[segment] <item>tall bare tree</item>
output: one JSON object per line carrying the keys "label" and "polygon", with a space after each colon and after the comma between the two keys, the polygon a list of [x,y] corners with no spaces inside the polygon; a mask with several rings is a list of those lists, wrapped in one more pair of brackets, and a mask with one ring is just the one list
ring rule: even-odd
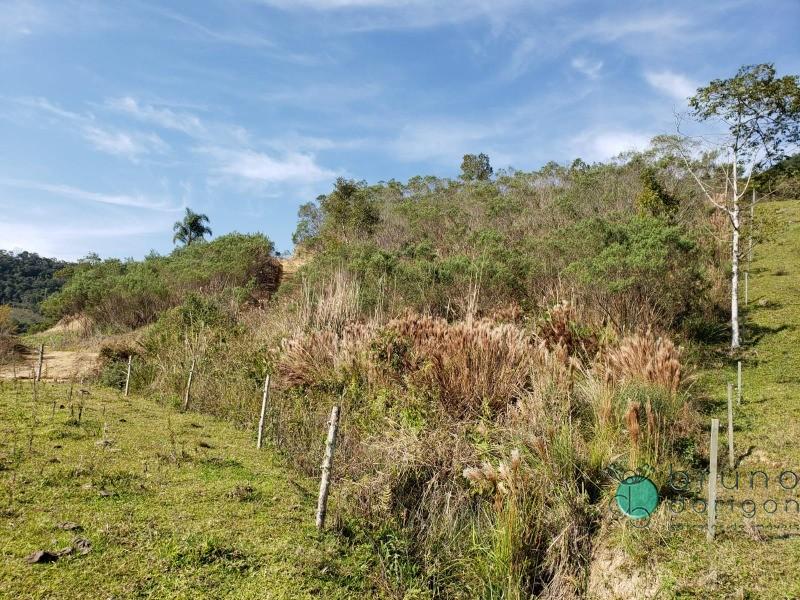
{"label": "tall bare tree", "polygon": [[800,140],[800,77],[791,75],[777,77],[773,64],[742,66],[733,78],[717,79],[702,87],[689,100],[693,117],[699,121],[717,121],[727,129],[722,142],[714,144],[719,159],[716,164],[721,174],[720,186],[707,174],[699,174],[685,148],[681,147],[681,154],[687,167],[710,203],[728,216],[731,229],[731,350],[740,347],[738,294],[742,213],[751,207],[752,178],[755,173],[785,158],[787,150],[796,149]]}

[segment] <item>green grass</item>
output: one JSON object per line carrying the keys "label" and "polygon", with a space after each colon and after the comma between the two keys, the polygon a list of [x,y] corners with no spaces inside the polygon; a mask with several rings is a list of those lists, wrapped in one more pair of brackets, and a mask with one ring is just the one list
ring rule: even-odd
{"label": "green grass", "polygon": [[[127,400],[109,389],[92,387],[89,395],[75,393],[71,404],[67,399],[68,385],[41,384],[34,402],[32,383],[0,382],[0,597],[37,598],[347,598],[371,593],[371,547],[328,534],[318,535],[314,526],[315,483],[294,475],[270,450],[256,451],[252,435],[200,414],[182,414],[138,396]],[[58,550],[70,545],[77,535],[90,541],[92,550],[86,555],[71,554],[51,564],[28,564],[25,557],[38,550]],[[69,521],[81,525],[81,531],[63,531],[58,524]],[[77,420],[79,403],[84,405],[79,424]]]}
{"label": "green grass", "polygon": [[[735,409],[735,455],[742,456],[739,469],[743,474],[760,468],[773,475],[788,469],[800,474],[800,304],[800,201],[766,203],[758,207],[757,219],[776,224],[770,239],[755,248],[750,274],[749,304],[744,313],[743,386],[743,404]],[[661,537],[651,556],[660,564],[667,598],[800,598],[800,515],[777,512],[774,516],[760,512],[751,521],[739,515],[720,515],[722,530],[714,544],[708,545],[701,529]],[[697,393],[707,398],[703,403],[706,424],[713,415],[720,419],[720,463],[724,467],[727,461],[727,443],[726,382],[736,382],[735,361],[720,355],[717,362],[701,374]],[[762,491],[739,491],[734,499],[800,498],[799,485],[792,493],[771,491],[768,496]],[[735,527],[744,527],[747,523],[761,527],[761,539]]]}

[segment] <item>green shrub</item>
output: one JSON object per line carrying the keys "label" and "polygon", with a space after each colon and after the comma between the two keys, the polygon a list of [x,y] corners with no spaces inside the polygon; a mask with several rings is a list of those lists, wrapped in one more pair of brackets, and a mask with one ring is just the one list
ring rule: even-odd
{"label": "green shrub", "polygon": [[274,244],[261,234],[247,235],[235,233],[220,237],[211,242],[192,244],[176,250],[169,256],[150,255],[143,261],[111,259],[104,261],[94,258],[83,260],[61,272],[68,281],[63,288],[43,303],[42,309],[53,318],[79,314],[89,316],[100,329],[118,330],[134,329],[153,322],[166,310],[177,305],[191,292],[226,295],[236,304],[257,303],[269,297],[280,283],[281,265],[273,256]]}

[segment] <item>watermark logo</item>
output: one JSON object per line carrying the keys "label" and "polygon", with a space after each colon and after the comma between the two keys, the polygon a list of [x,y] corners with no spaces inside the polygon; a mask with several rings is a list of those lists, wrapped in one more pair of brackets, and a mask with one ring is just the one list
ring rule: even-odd
{"label": "watermark logo", "polygon": [[635,527],[647,527],[651,517],[658,507],[660,499],[658,489],[650,476],[654,471],[652,467],[646,464],[641,465],[634,470],[626,470],[618,464],[613,464],[605,469],[607,475],[617,483],[614,495],[610,502],[610,508],[614,514],[621,514],[628,518]]}
{"label": "watermark logo", "polygon": [[658,491],[655,484],[648,478],[642,475],[636,474],[621,480],[617,487],[615,498],[618,506],[622,513],[634,520],[649,519],[658,506],[659,498]]}
{"label": "watermark logo", "polygon": [[[733,530],[754,526],[754,519],[774,518],[775,522],[758,526],[800,533],[800,474],[792,469],[770,474],[765,470],[734,471],[721,471],[714,482],[710,482],[708,470],[701,469],[675,470],[671,464],[658,470],[644,463],[632,470],[617,462],[605,468],[605,473],[612,481],[612,496],[607,505],[614,516],[621,517],[636,528],[647,528],[656,513],[663,515],[669,529],[704,528],[710,510],[707,499],[711,484],[716,488],[713,512],[718,523],[722,519],[721,527]],[[736,516],[745,518],[748,523],[736,524]],[[663,482],[660,488],[655,482]]]}

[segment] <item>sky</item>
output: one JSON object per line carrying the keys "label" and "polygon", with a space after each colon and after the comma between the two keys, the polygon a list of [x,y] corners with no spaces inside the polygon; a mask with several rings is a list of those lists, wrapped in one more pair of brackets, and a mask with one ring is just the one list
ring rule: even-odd
{"label": "sky", "polygon": [[172,251],[172,226],[187,206],[208,215],[215,236],[233,231],[266,233],[281,251],[289,251],[299,205],[329,191],[338,176],[376,182],[422,175],[457,176],[463,154],[486,152],[495,168],[536,169],[548,161],[605,160],[627,150],[643,148],[654,134],[675,132],[675,113],[687,110],[686,98],[709,80],[732,76],[740,65],[773,61],[780,75],[800,73],[799,0],[708,1],[432,0],[211,0],[197,1],[115,0],[0,0],[0,248],[74,260],[94,251],[103,257],[140,258],[153,250],[163,254]]}

